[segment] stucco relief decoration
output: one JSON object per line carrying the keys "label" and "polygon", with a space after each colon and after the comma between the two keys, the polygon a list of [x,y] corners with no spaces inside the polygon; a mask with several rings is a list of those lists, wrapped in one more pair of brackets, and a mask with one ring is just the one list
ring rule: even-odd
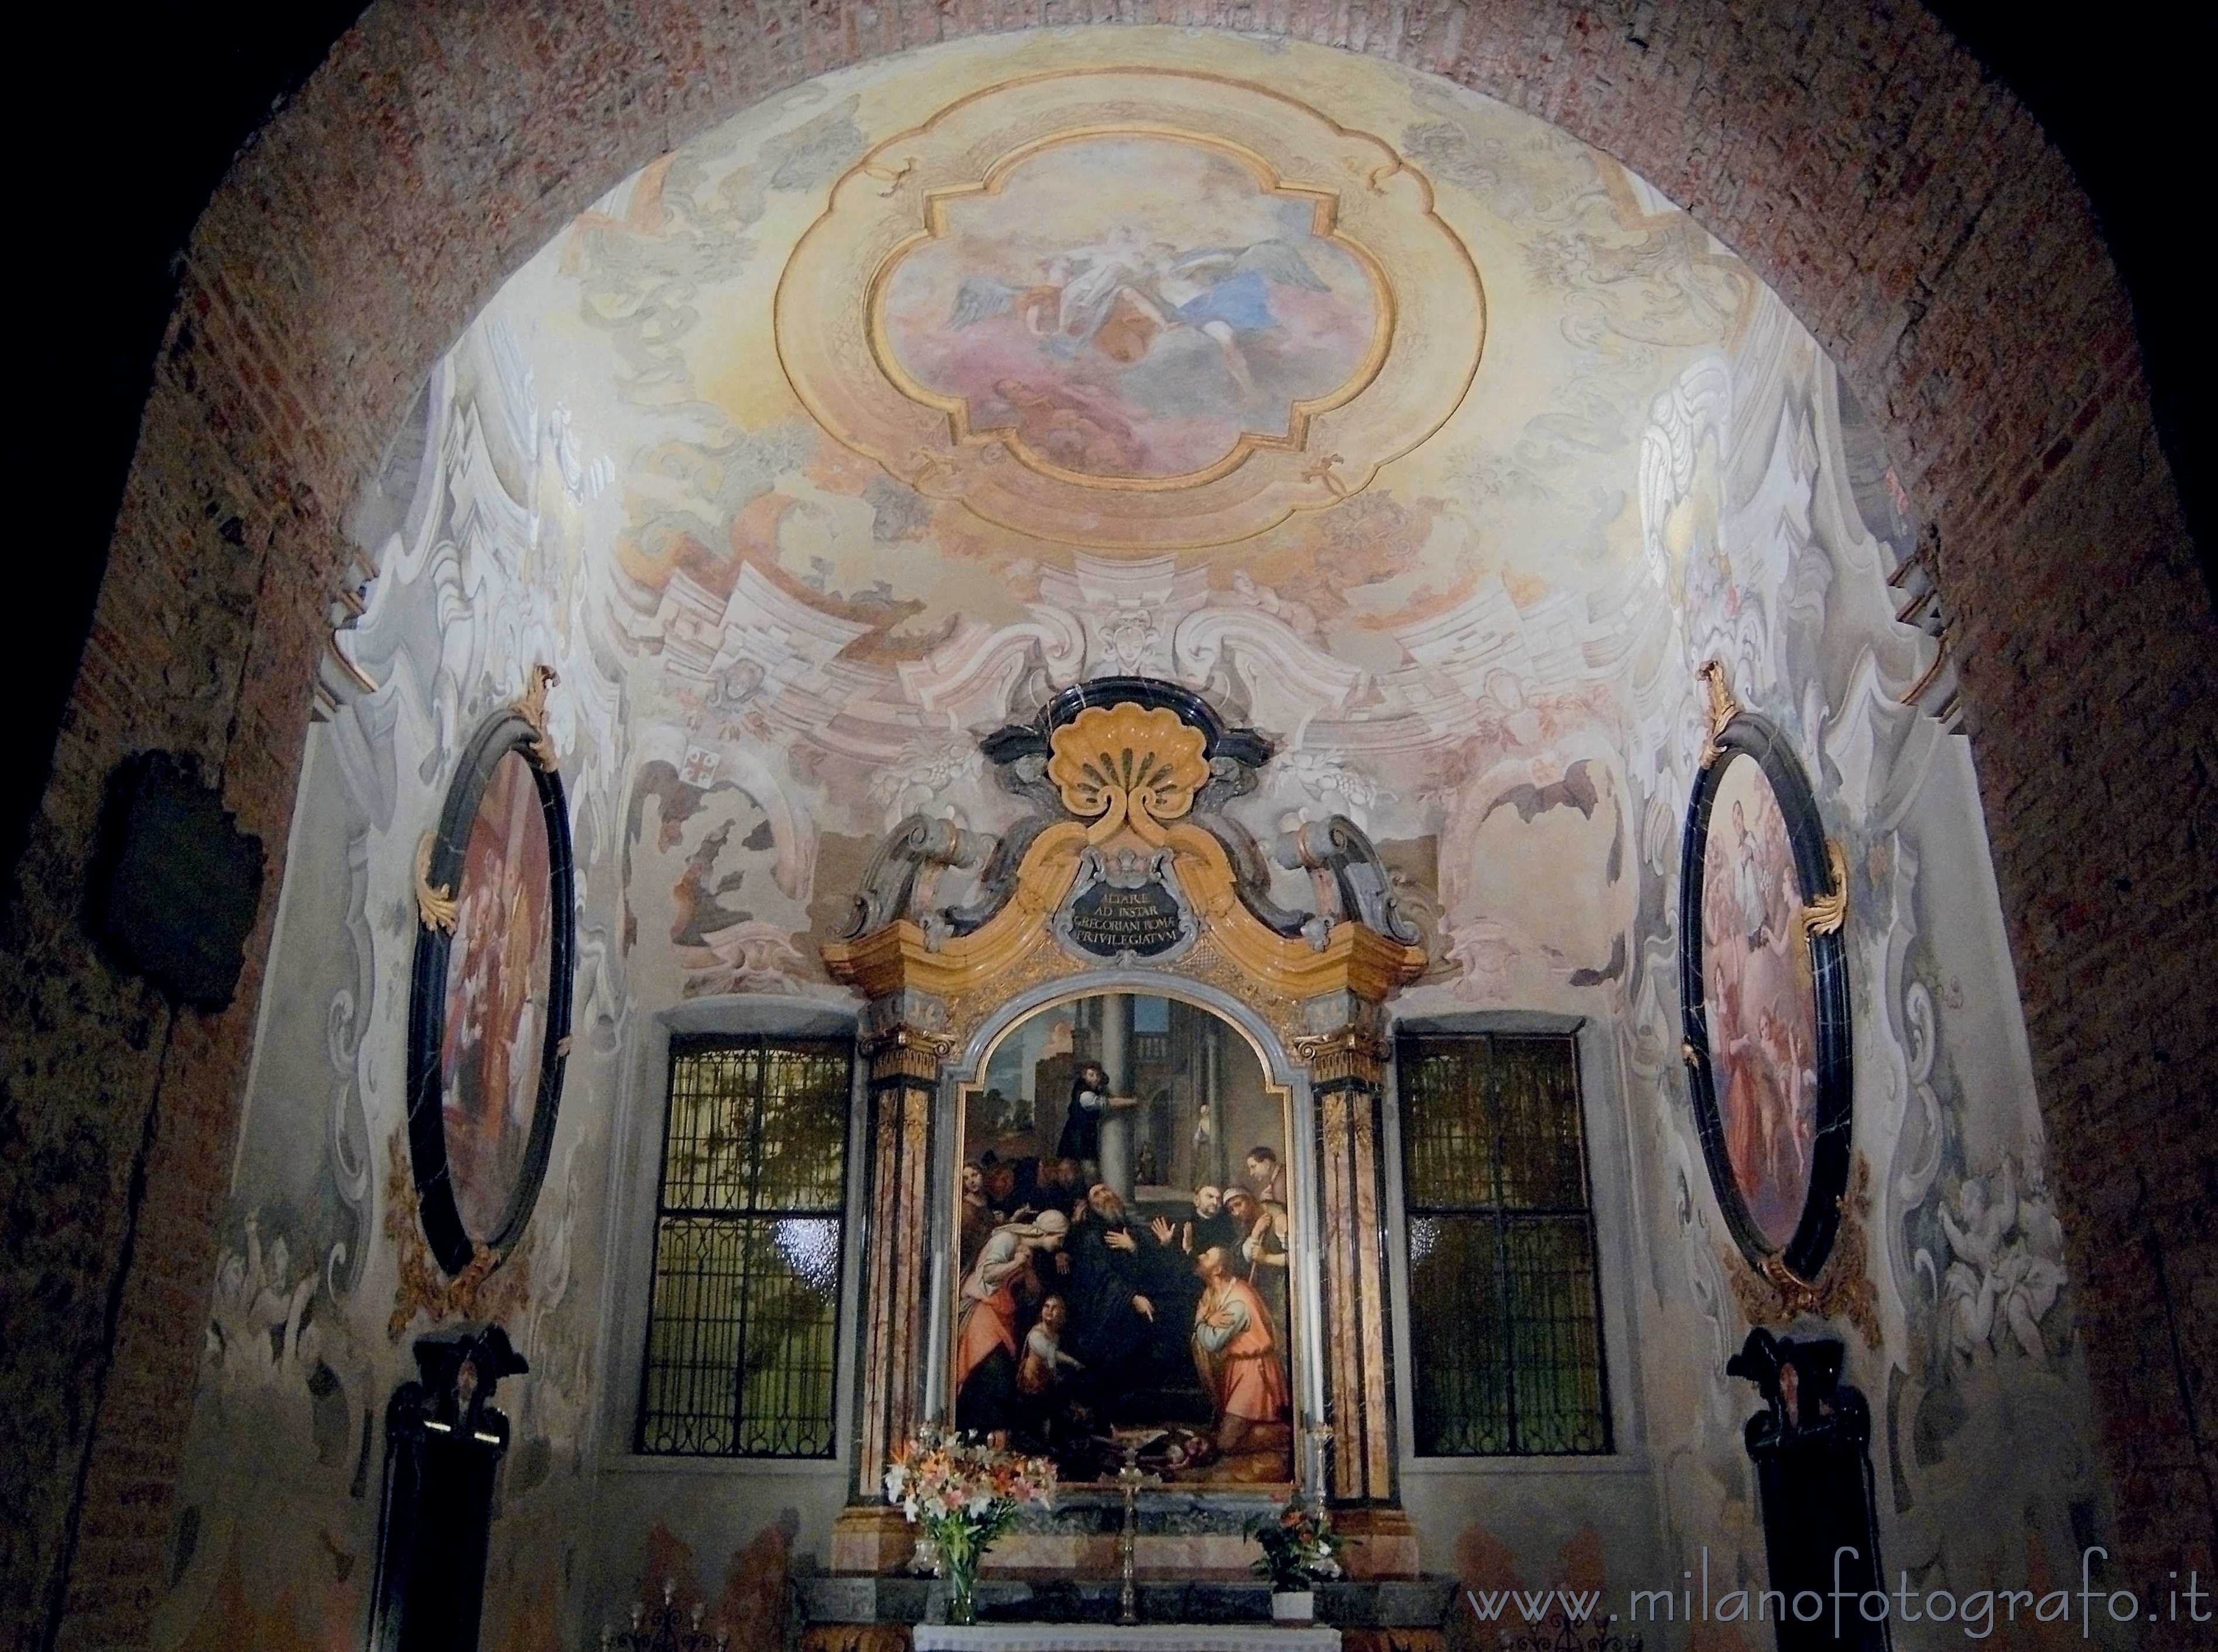
{"label": "stucco relief decoration", "polygon": [[1064,806],[1080,818],[1098,817],[1088,829],[1089,842],[1103,842],[1125,827],[1147,842],[1160,846],[1165,836],[1161,823],[1179,818],[1190,810],[1196,790],[1208,780],[1204,733],[1184,724],[1174,710],[1128,705],[1090,708],[1054,735],[1047,774],[1058,786]]}
{"label": "stucco relief decoration", "polygon": [[1341,128],[1304,105],[1230,79],[1162,71],[1057,73],[1007,84],[954,103],[923,126],[881,144],[843,180],[785,268],[776,302],[778,353],[795,392],[822,426],[909,486],[1012,530],[1101,550],[1156,550],[1226,543],[1349,497],[1447,420],[1470,389],[1484,333],[1484,299],[1469,253],[1434,211],[1430,184],[1383,140]]}

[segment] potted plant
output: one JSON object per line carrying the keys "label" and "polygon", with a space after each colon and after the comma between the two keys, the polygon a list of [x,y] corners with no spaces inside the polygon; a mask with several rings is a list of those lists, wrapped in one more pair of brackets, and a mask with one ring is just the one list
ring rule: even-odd
{"label": "potted plant", "polygon": [[885,1475],[885,1494],[936,1545],[949,1586],[948,1624],[966,1624],[976,1623],[975,1589],[978,1570],[986,1549],[1013,1524],[1022,1506],[1051,1504],[1056,1485],[1055,1465],[1045,1458],[1024,1456],[946,1430],[928,1425],[894,1454]]}
{"label": "potted plant", "polygon": [[1336,1556],[1344,1544],[1322,1507],[1308,1508],[1295,1494],[1274,1517],[1257,1517],[1246,1528],[1262,1551],[1253,1569],[1271,1584],[1273,1619],[1283,1623],[1309,1623],[1315,1616],[1314,1581],[1337,1577],[1341,1571]]}

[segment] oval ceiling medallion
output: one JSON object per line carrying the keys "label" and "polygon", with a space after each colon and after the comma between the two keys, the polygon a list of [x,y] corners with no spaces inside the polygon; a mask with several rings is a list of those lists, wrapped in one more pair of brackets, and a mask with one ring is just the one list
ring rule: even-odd
{"label": "oval ceiling medallion", "polygon": [[1467,250],[1439,217],[1426,179],[1381,140],[1342,129],[1304,105],[1236,81],[1179,72],[1112,71],[1053,74],[990,89],[883,144],[843,179],[783,271],[777,300],[777,346],[794,390],[824,428],[920,492],[1025,534],[1093,547],[1149,551],[1227,543],[1348,497],[1447,420],[1471,386],[1484,336],[1484,296]]}

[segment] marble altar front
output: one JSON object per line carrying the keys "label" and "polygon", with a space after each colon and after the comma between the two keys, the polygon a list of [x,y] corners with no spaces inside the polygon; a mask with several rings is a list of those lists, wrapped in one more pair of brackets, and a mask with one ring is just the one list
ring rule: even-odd
{"label": "marble altar front", "polygon": [[[1073,1652],[1081,1648],[1330,1648],[1348,1652],[1445,1652],[1442,1630],[1455,1593],[1453,1580],[1355,1581],[1322,1584],[1316,1592],[1317,1624],[1311,1629],[1272,1624],[1268,1585],[1250,1576],[1140,1577],[1136,1587],[1137,1625],[1119,1624],[1120,1585],[1115,1577],[1076,1577],[1048,1574],[988,1575],[976,1587],[980,1624],[956,1629],[944,1624],[946,1585],[917,1576],[837,1576],[820,1574],[795,1579],[808,1652],[923,1652],[926,1648],[1043,1646]],[[1075,1640],[944,1640],[939,1636],[988,1631],[1080,1636]],[[1102,1640],[1101,1636],[1136,1636],[1137,1639]]]}

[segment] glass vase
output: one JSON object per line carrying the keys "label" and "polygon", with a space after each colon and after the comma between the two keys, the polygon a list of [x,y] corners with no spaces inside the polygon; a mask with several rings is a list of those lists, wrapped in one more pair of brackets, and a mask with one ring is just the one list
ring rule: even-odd
{"label": "glass vase", "polygon": [[937,1533],[943,1572],[948,1585],[946,1621],[949,1625],[970,1625],[976,1624],[975,1593],[981,1552],[974,1532],[966,1528],[956,1527]]}

